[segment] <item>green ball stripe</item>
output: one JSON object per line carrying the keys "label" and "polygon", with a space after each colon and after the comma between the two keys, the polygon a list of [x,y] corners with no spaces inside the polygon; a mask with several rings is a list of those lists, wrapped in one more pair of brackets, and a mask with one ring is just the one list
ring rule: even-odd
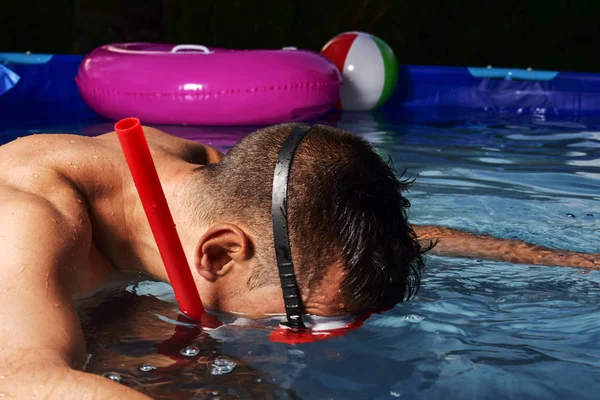
{"label": "green ball stripe", "polygon": [[399,73],[397,60],[391,48],[382,40],[375,36],[371,35],[372,38],[377,45],[382,55],[384,66],[384,84],[381,96],[375,107],[376,108],[384,104],[393,93],[396,87],[398,79],[398,73]]}

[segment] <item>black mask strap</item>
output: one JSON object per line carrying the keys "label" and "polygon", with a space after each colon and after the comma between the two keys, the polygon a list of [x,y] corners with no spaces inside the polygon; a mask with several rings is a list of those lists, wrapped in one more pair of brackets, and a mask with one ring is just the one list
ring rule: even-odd
{"label": "black mask strap", "polygon": [[287,199],[288,181],[294,155],[297,148],[311,127],[302,125],[293,129],[281,147],[275,169],[273,181],[272,204],[273,235],[276,258],[282,290],[288,324],[289,328],[298,329],[305,328],[302,316],[303,308],[292,261],[288,227],[287,208]]}

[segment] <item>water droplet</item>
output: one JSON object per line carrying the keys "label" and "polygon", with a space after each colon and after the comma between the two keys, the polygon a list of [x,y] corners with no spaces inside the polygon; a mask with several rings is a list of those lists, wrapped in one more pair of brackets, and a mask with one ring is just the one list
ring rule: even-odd
{"label": "water droplet", "polygon": [[149,372],[157,369],[157,367],[150,364],[144,364],[138,369],[143,372]]}
{"label": "water droplet", "polygon": [[414,314],[410,314],[405,316],[405,320],[409,321],[410,322],[417,323],[425,319],[425,317]]}
{"label": "water droplet", "polygon": [[34,177],[37,178],[39,177],[39,174],[34,174]]}
{"label": "water droplet", "polygon": [[213,375],[222,375],[230,372],[234,369],[237,364],[225,356],[219,356],[210,364],[210,373]]}
{"label": "water droplet", "polygon": [[72,165],[72,162],[68,161],[66,161],[66,164],[71,165]]}
{"label": "water droplet", "polygon": [[213,391],[212,394],[216,396],[217,394],[218,396],[218,392],[217,391]]}
{"label": "water droplet", "polygon": [[97,159],[98,159],[98,156],[94,154],[93,153],[93,157]]}
{"label": "water droplet", "polygon": [[121,377],[117,374],[112,372],[109,372],[102,374],[102,376],[119,383],[121,382]]}
{"label": "water droplet", "polygon": [[591,272],[588,270],[583,270],[578,272],[581,274],[588,274]]}
{"label": "water droplet", "polygon": [[195,346],[189,346],[181,350],[180,354],[187,357],[192,357],[198,355],[200,352],[199,348]]}
{"label": "water droplet", "polygon": [[262,379],[260,378],[258,378],[254,381],[257,383],[261,383],[262,381]]}
{"label": "water droplet", "polygon": [[569,218],[576,218],[576,217],[575,215],[571,213],[567,213],[566,216]]}

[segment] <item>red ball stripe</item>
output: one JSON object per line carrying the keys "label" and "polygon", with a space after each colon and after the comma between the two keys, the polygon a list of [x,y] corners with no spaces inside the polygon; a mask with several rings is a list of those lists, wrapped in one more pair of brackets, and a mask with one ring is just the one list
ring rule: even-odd
{"label": "red ball stripe", "polygon": [[333,62],[341,73],[343,73],[345,62],[351,46],[358,34],[356,33],[344,33],[335,37],[326,44],[321,51],[321,54]]}

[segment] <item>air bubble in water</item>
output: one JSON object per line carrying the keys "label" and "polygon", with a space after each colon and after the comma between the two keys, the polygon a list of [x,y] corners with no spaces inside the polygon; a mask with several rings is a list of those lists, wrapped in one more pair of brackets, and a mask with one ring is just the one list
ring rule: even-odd
{"label": "air bubble in water", "polygon": [[414,314],[410,314],[405,316],[405,320],[409,321],[410,322],[417,323],[423,320],[424,320],[425,317]]}
{"label": "air bubble in water", "polygon": [[108,372],[103,374],[102,375],[102,376],[107,378],[116,382],[121,382],[121,377],[117,374],[112,372]]}
{"label": "air bubble in water", "polygon": [[200,351],[198,347],[194,346],[189,346],[181,350],[180,354],[187,357],[192,357],[198,355]]}
{"label": "air bubble in water", "polygon": [[157,367],[150,364],[144,364],[138,369],[143,372],[149,372],[157,369]]}
{"label": "air bubble in water", "polygon": [[575,215],[571,213],[567,213],[566,216],[569,218],[576,218],[576,217]]}
{"label": "air bubble in water", "polygon": [[237,364],[225,356],[219,356],[210,364],[210,373],[213,375],[222,375],[230,372],[234,369]]}

